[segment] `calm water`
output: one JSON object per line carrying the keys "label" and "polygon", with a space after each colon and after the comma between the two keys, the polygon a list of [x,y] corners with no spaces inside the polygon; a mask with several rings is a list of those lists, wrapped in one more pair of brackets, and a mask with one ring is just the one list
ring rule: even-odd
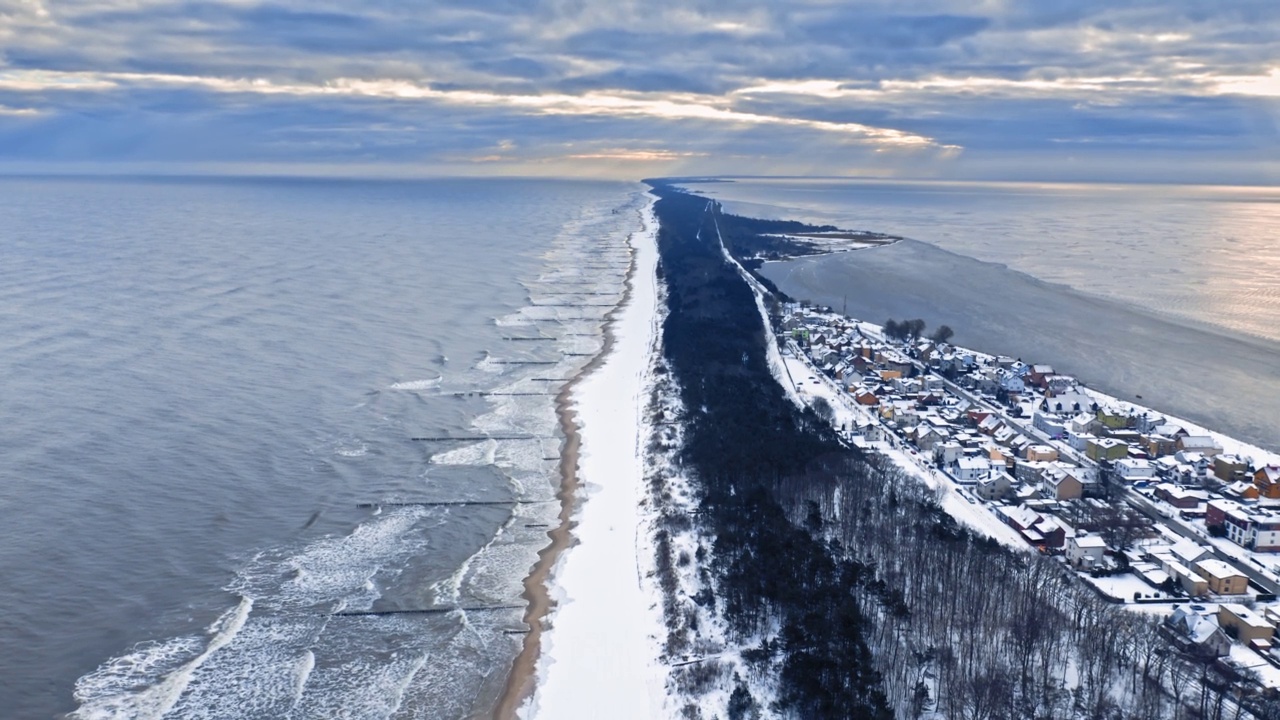
{"label": "calm water", "polygon": [[765,273],[790,294],[830,305],[871,321],[918,316],[934,327],[944,323],[956,330],[956,341],[979,349],[1048,362],[1120,397],[1142,396],[1145,403],[1272,449],[1280,446],[1280,298],[1280,189],[1155,186],[1113,186],[847,181],[746,181],[693,187],[724,201],[729,212],[768,217],[790,217],[900,235],[913,239],[887,247],[765,266]]}
{"label": "calm water", "polygon": [[[637,227],[641,188],[622,184],[515,181],[354,182],[259,180],[108,180],[0,179],[0,387],[0,508],[6,513],[0,536],[0,718],[42,718],[76,710],[81,717],[462,717],[490,702],[519,641],[520,609],[359,617],[333,612],[519,604],[520,582],[552,518],[560,441],[551,396],[599,347],[599,319],[620,296],[626,234]],[[357,508],[362,503],[468,500],[515,502],[468,507],[415,505]],[[440,436],[527,438],[473,442],[414,441]]]}

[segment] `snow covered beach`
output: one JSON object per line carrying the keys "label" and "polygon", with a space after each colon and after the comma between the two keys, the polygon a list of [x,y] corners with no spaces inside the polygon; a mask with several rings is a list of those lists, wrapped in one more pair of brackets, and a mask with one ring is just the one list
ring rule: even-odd
{"label": "snow covered beach", "polygon": [[643,228],[631,236],[633,263],[627,299],[609,327],[611,342],[602,362],[572,387],[571,396],[579,437],[576,477],[578,491],[570,525],[571,547],[553,560],[548,592],[555,604],[544,620],[533,691],[519,714],[530,718],[598,718],[605,707],[612,718],[647,718],[660,714],[664,701],[663,676],[656,662],[662,619],[657,595],[643,578],[654,557],[639,505],[643,496],[642,414],[652,380],[649,375],[658,339],[657,223],[650,204],[642,213]]}

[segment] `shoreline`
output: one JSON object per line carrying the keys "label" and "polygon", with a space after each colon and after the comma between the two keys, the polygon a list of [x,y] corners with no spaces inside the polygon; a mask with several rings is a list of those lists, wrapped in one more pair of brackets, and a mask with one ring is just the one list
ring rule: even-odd
{"label": "shoreline", "polygon": [[492,716],[496,720],[515,720],[521,707],[532,697],[536,689],[538,662],[542,655],[543,623],[557,604],[552,598],[551,575],[564,552],[575,544],[573,513],[579,506],[579,493],[583,485],[578,473],[582,438],[578,422],[579,413],[574,396],[579,386],[612,356],[617,339],[616,327],[620,316],[633,300],[638,267],[636,247],[633,240],[635,233],[645,232],[643,213],[651,212],[655,199],[650,195],[648,204],[641,210],[641,227],[628,236],[630,263],[625,276],[621,300],[604,317],[601,350],[565,384],[555,398],[556,414],[565,437],[560,462],[561,484],[555,496],[560,503],[557,526],[547,532],[550,543],[538,552],[538,560],[522,582],[525,589],[521,597],[529,603],[523,619],[528,627],[520,652],[513,661]]}

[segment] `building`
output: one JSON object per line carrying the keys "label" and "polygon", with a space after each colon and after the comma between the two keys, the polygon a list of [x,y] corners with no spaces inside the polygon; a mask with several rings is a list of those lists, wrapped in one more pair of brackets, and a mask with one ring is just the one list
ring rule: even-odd
{"label": "building", "polygon": [[1193,569],[1206,579],[1210,591],[1219,595],[1241,595],[1247,592],[1248,580],[1246,576],[1224,561],[1216,559],[1201,560],[1194,565]]}
{"label": "building", "polygon": [[1125,480],[1131,482],[1150,479],[1156,477],[1156,471],[1148,459],[1127,457],[1115,460],[1114,467],[1117,474]]}
{"label": "building", "polygon": [[1178,450],[1193,452],[1197,452],[1207,457],[1213,457],[1222,452],[1222,448],[1211,436],[1199,435],[1187,435],[1179,438],[1177,442]]}
{"label": "building", "polygon": [[1156,497],[1179,509],[1193,509],[1208,501],[1208,493],[1202,490],[1193,490],[1169,483],[1161,483],[1154,488]]}
{"label": "building", "polygon": [[1219,625],[1231,635],[1230,629],[1234,629],[1237,639],[1245,644],[1258,640],[1269,641],[1273,637],[1275,628],[1259,615],[1242,604],[1221,604],[1218,614]]}
{"label": "building", "polygon": [[1085,569],[1095,567],[1101,563],[1106,549],[1106,544],[1104,539],[1096,535],[1085,535],[1069,538],[1066,542],[1065,554],[1069,563],[1076,568]]}
{"label": "building", "polygon": [[866,406],[874,406],[879,404],[879,399],[875,394],[875,393],[865,389],[858,389],[854,394],[854,399],[858,404]]}
{"label": "building", "polygon": [[1224,482],[1230,483],[1240,479],[1248,474],[1249,464],[1246,460],[1234,455],[1217,455],[1213,461],[1213,471],[1215,476]]}
{"label": "building", "polygon": [[1057,464],[1044,472],[1042,484],[1045,495],[1057,500],[1073,500],[1082,497],[1084,488],[1084,483],[1064,466]]}
{"label": "building", "polygon": [[1209,528],[1221,527],[1227,538],[1238,545],[1260,552],[1280,551],[1280,515],[1269,509],[1248,507],[1229,499],[1215,499],[1207,503],[1205,522]]}
{"label": "building", "polygon": [[1188,604],[1179,606],[1166,622],[1165,627],[1169,629],[1181,648],[1189,653],[1200,657],[1211,658],[1223,657],[1230,653],[1231,640],[1222,630],[1218,622],[1217,608],[1211,605]]}
{"label": "building", "polygon": [[1280,499],[1280,466],[1265,466],[1257,470],[1254,474],[1253,480],[1258,489],[1261,496],[1271,499]]}
{"label": "building", "polygon": [[975,483],[990,473],[990,463],[986,458],[978,457],[961,457],[957,461],[952,473],[958,482],[969,484]]}
{"label": "building", "polygon": [[1166,564],[1166,571],[1179,584],[1189,597],[1202,597],[1208,593],[1208,581],[1181,562],[1171,561]]}
{"label": "building", "polygon": [[1045,445],[1038,444],[1029,446],[1026,450],[1026,459],[1029,461],[1039,461],[1050,462],[1058,460],[1059,454],[1057,450]]}
{"label": "building", "polygon": [[1001,499],[1009,492],[1013,484],[1013,479],[1006,471],[992,471],[985,477],[978,480],[973,492],[984,501],[991,502]]}
{"label": "building", "polygon": [[1086,444],[1085,452],[1087,457],[1097,462],[1120,459],[1128,456],[1128,445],[1122,441],[1110,438],[1095,438]]}

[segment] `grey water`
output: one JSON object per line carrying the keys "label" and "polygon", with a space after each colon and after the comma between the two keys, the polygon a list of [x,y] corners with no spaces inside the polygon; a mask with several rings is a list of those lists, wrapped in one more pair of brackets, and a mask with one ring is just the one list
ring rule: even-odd
{"label": "grey water", "polygon": [[1182,186],[1131,186],[817,180],[743,180],[689,186],[723,201],[726,211],[753,216],[790,218],[899,235],[910,239],[889,246],[766,264],[761,271],[789,295],[838,308],[869,321],[922,317],[932,328],[946,323],[956,332],[954,342],[980,350],[1048,363],[1100,390],[1196,422],[1261,447],[1280,451],[1280,307],[1280,189]]}
{"label": "grey water", "polygon": [[[643,189],[630,184],[511,180],[359,181],[259,179],[0,178],[0,547],[0,717],[467,717],[490,706],[521,640],[520,585],[554,517],[561,441],[552,396],[601,348],[601,318],[620,298]],[[428,614],[342,615],[351,612],[453,607],[496,608]],[[499,501],[496,505],[391,505],[462,500]],[[508,438],[446,441],[417,438]]]}

